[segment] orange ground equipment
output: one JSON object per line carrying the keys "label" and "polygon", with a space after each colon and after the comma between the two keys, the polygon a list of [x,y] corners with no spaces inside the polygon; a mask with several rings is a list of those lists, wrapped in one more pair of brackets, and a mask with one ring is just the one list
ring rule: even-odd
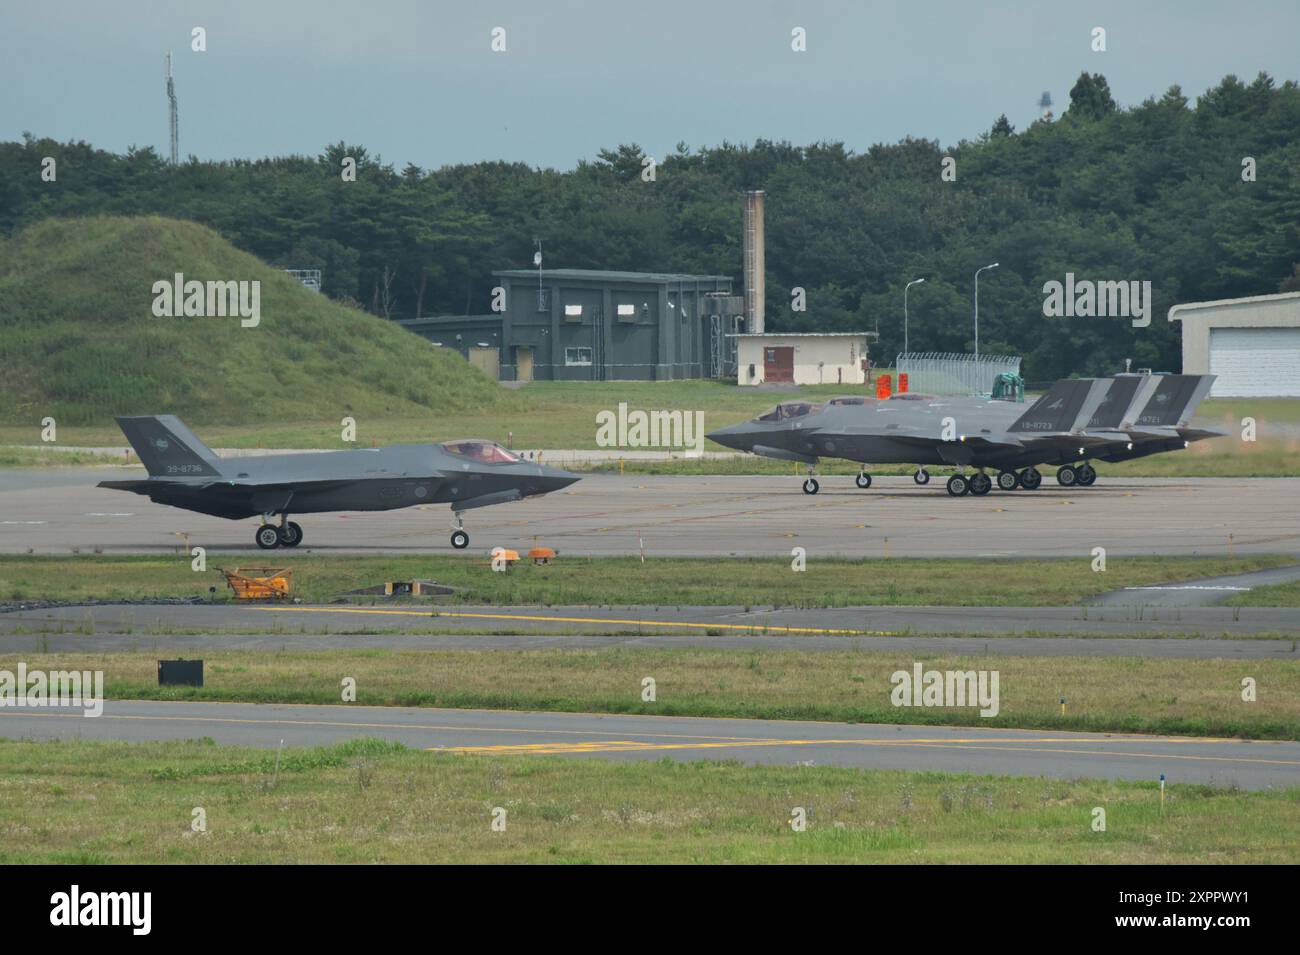
{"label": "orange ground equipment", "polygon": [[527,556],[536,564],[546,564],[555,559],[557,555],[555,551],[548,547],[538,546],[533,548],[529,551]]}
{"label": "orange ground equipment", "polygon": [[891,375],[887,374],[878,375],[876,382],[877,398],[880,400],[888,399],[891,395],[892,391],[892,384]]}
{"label": "orange ground equipment", "polygon": [[221,569],[229,587],[234,593],[236,600],[287,600],[292,591],[292,570],[288,568],[260,567],[236,568],[232,571]]}

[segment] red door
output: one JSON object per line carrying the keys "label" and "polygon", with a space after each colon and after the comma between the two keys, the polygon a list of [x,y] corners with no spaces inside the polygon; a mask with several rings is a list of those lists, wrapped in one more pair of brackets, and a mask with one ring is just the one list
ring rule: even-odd
{"label": "red door", "polygon": [[772,347],[764,349],[764,380],[769,383],[794,383],[794,347]]}

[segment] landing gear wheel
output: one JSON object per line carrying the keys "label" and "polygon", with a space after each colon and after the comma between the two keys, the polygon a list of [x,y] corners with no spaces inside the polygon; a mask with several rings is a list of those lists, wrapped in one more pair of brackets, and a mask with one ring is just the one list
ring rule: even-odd
{"label": "landing gear wheel", "polygon": [[812,495],[818,493],[820,486],[817,480],[810,477],[803,484],[803,490],[805,494]]}
{"label": "landing gear wheel", "polygon": [[1000,471],[997,476],[996,481],[998,488],[1004,491],[1013,491],[1018,485],[1019,480],[1016,473],[1012,471]]}
{"label": "landing gear wheel", "polygon": [[295,522],[288,522],[277,529],[280,546],[292,548],[298,546],[301,542],[303,538],[303,533],[301,527]]}
{"label": "landing gear wheel", "polygon": [[260,526],[255,535],[255,540],[259,548],[267,550],[275,549],[280,546],[280,535],[279,530],[276,526],[269,524],[264,524]]}
{"label": "landing gear wheel", "polygon": [[872,479],[870,475],[863,472],[856,477],[856,484],[859,489],[869,489],[872,483]]}
{"label": "landing gear wheel", "polygon": [[928,484],[930,477],[929,473],[923,468],[919,468],[915,473],[913,477],[914,481],[917,485],[924,485]]}
{"label": "landing gear wheel", "polygon": [[961,496],[967,493],[970,489],[970,485],[968,479],[963,475],[958,474],[950,477],[947,483],[947,491],[952,497]]}
{"label": "landing gear wheel", "polygon": [[1076,475],[1078,484],[1082,486],[1090,486],[1096,481],[1097,473],[1091,465],[1085,463],[1076,469],[1077,471]]}
{"label": "landing gear wheel", "polygon": [[451,536],[451,543],[454,549],[465,549],[469,544],[469,535],[463,530],[454,530]]}
{"label": "landing gear wheel", "polygon": [[978,472],[969,478],[969,490],[972,495],[981,496],[988,494],[991,490],[993,482],[991,478],[986,474]]}
{"label": "landing gear wheel", "polygon": [[1036,468],[1031,467],[1021,471],[1018,476],[1019,486],[1027,490],[1036,490],[1041,484],[1042,478],[1041,473],[1036,470]]}
{"label": "landing gear wheel", "polygon": [[1067,465],[1059,468],[1056,475],[1056,479],[1061,486],[1069,487],[1075,485],[1078,480],[1078,475],[1076,470],[1073,466]]}

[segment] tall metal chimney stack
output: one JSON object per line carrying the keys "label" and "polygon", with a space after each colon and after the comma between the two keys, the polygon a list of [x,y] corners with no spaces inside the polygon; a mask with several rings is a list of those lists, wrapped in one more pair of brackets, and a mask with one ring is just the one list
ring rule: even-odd
{"label": "tall metal chimney stack", "polygon": [[765,274],[764,191],[745,191],[743,209],[743,242],[746,333],[762,334],[765,330]]}
{"label": "tall metal chimney stack", "polygon": [[172,72],[172,55],[170,51],[166,54],[166,91],[169,102],[170,163],[174,166],[178,163],[178,116],[177,103]]}

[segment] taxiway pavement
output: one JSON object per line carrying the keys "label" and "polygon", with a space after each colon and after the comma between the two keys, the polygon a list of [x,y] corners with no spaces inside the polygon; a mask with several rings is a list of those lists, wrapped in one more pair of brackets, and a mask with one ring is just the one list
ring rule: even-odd
{"label": "taxiway pavement", "polygon": [[1156,781],[1163,772],[1169,781],[1255,789],[1300,785],[1300,743],[951,727],[476,710],[137,701],[107,701],[102,716],[90,719],[77,710],[0,708],[0,735],[10,738],[143,741],[212,738],[218,742],[263,747],[328,745],[360,737],[378,737],[425,749],[469,755],[544,755],[621,760],[739,760],[748,764],[787,765],[802,764],[1059,778],[1095,778]]}
{"label": "taxiway pavement", "polygon": [[[879,477],[867,492],[856,489],[850,476],[823,476],[819,495],[805,495],[794,473],[787,476],[702,476],[588,475],[571,488],[542,497],[466,513],[472,553],[541,543],[571,555],[630,555],[643,547],[649,556],[785,556],[798,545],[810,556],[1015,557],[1086,557],[1099,545],[1112,556],[1158,554],[1300,553],[1300,478],[1109,478],[1104,474],[1094,487],[1066,489],[1046,481],[1039,491],[993,492],[984,497],[949,498],[939,480],[921,488],[905,477]],[[141,468],[92,468],[0,471],[0,553],[180,553],[186,539],[213,552],[251,551],[257,520],[228,521],[154,504],[142,496],[93,487],[98,480],[143,477]],[[306,537],[300,552],[415,553],[450,551],[448,508],[430,505],[394,511],[300,516]]]}

